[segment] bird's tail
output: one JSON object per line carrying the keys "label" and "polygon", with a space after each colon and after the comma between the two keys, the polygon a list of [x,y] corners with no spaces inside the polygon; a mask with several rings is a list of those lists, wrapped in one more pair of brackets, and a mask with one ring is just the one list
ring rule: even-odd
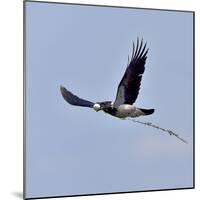
{"label": "bird's tail", "polygon": [[145,114],[143,115],[149,115],[154,113],[155,109],[147,109],[137,108],[140,110]]}

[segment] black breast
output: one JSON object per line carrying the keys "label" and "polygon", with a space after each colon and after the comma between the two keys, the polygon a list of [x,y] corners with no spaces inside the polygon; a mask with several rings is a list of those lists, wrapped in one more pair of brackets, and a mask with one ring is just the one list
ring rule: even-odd
{"label": "black breast", "polygon": [[117,109],[116,108],[108,107],[109,108],[104,108],[103,111],[110,114],[114,116],[116,116]]}
{"label": "black breast", "polygon": [[103,111],[110,114],[114,116],[116,116],[117,109],[113,107],[111,103],[113,102],[109,101],[104,101],[106,102],[102,102],[98,103],[101,105]]}

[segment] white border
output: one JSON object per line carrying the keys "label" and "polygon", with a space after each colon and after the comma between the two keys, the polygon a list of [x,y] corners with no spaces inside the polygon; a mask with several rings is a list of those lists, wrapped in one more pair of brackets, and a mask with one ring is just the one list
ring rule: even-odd
{"label": "white border", "polygon": [[[23,43],[23,0],[11,0],[9,1],[2,1],[0,7],[0,78],[0,132],[1,136],[0,141],[0,157],[1,161],[0,168],[0,199],[19,199],[22,193],[22,167],[22,163],[23,115],[22,111],[23,107]],[[73,197],[67,199],[90,199],[101,200],[108,199],[119,200],[123,199],[127,200],[132,199],[146,200],[153,199],[157,200],[180,199],[199,199],[200,193],[200,186],[199,182],[200,176],[198,169],[200,169],[200,163],[198,157],[198,152],[200,152],[199,137],[198,135],[200,127],[197,123],[199,120],[199,108],[198,103],[200,100],[200,96],[197,88],[200,84],[200,80],[197,79],[197,75],[199,75],[199,70],[197,66],[200,66],[200,61],[196,55],[196,137],[196,189],[192,190],[180,190],[172,191],[152,192],[125,194],[105,195],[95,196]],[[200,43],[199,39],[200,31],[199,26],[200,12],[198,2],[198,0],[170,0],[166,1],[160,0],[78,0],[80,1],[74,0],[67,1],[61,0],[54,0],[61,2],[81,3],[92,4],[138,7],[185,10],[191,10],[195,11],[195,18],[196,22],[195,26],[196,30],[196,54],[200,56],[199,47]],[[62,200],[67,198],[58,198]]]}

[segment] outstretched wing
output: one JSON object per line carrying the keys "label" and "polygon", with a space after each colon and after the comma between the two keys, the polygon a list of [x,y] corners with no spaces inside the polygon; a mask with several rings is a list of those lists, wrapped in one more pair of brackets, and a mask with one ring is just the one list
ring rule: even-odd
{"label": "outstretched wing", "polygon": [[134,103],[138,96],[141,82],[142,76],[145,70],[146,54],[147,56],[148,49],[146,49],[146,42],[144,46],[143,45],[143,39],[139,45],[139,39],[137,39],[137,41],[136,50],[133,42],[133,49],[132,56],[130,62],[128,60],[128,65],[126,69],[125,73],[120,83],[119,82],[116,98],[114,103],[114,107],[118,108],[117,107],[122,104],[130,104],[130,105]]}
{"label": "outstretched wing", "polygon": [[76,96],[66,89],[65,87],[61,86],[60,85],[60,90],[63,97],[69,104],[77,106],[88,107],[93,107],[94,103],[80,98]]}

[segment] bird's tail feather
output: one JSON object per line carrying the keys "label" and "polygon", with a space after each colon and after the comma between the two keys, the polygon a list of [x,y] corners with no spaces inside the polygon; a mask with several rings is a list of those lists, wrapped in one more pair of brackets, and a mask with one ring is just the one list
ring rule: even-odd
{"label": "bird's tail feather", "polygon": [[154,113],[155,109],[147,109],[137,108],[140,110],[145,114],[143,115],[149,115]]}

